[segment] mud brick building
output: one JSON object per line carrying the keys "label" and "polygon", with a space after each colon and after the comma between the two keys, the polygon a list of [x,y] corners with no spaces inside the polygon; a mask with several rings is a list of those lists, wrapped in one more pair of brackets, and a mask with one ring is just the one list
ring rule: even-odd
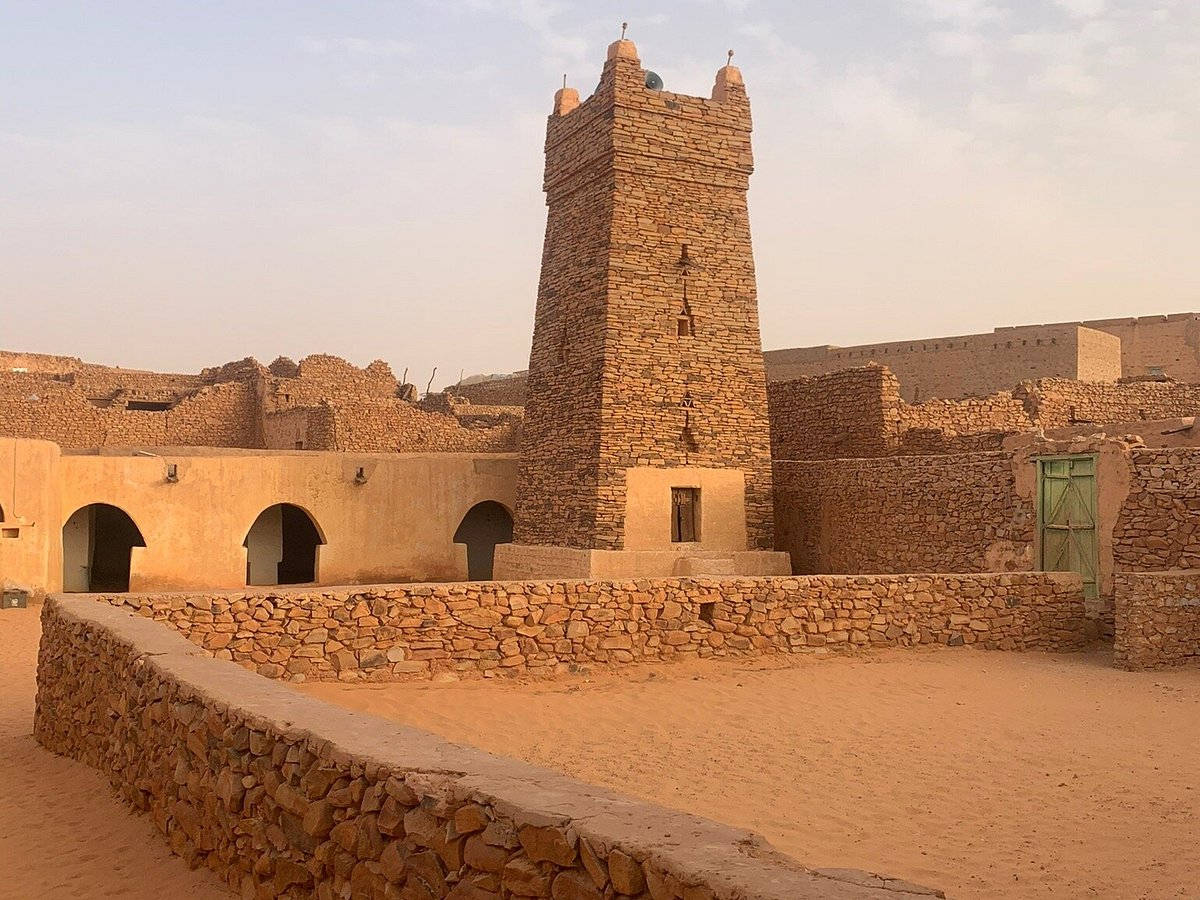
{"label": "mud brick building", "polygon": [[672,574],[685,559],[732,570],[773,564],[773,541],[769,432],[746,193],[752,168],[750,107],[739,71],[730,65],[719,70],[711,98],[690,97],[651,89],[632,41],[611,44],[597,91],[582,104],[571,87],[558,91],[547,128],[545,181],[548,215],[530,365],[513,547],[504,548],[504,571],[512,575],[593,574],[612,566],[631,574]]}

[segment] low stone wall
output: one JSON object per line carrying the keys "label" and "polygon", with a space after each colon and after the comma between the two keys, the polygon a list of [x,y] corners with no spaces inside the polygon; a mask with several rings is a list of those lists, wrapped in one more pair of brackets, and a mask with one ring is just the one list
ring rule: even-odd
{"label": "low stone wall", "polygon": [[270,678],[391,680],[446,671],[474,674],[552,672],[561,667],[796,652],[817,648],[844,650],[867,646],[909,646],[919,644],[973,644],[990,649],[1076,649],[1084,643],[1084,608],[1079,577],[1067,574],[1015,573],[984,575],[823,576],[710,579],[679,578],[627,581],[487,582],[184,594],[97,594],[112,604],[164,622],[219,658],[233,660]]}
{"label": "low stone wall", "polygon": [[1131,670],[1200,663],[1200,569],[1140,573],[1119,572],[1114,575],[1115,610],[1115,660],[1118,665]]}
{"label": "low stone wall", "polygon": [[194,866],[207,865],[244,898],[320,897],[476,900],[544,896],[560,900],[774,900],[943,896],[938,892],[857,871],[809,869],[775,851],[755,834],[646,804],[538,768],[451,744],[424,732],[334,707],[202,654],[168,629],[91,600],[56,598],[44,606],[34,730],[40,744],[105,772],[123,800],[148,813],[173,850]]}

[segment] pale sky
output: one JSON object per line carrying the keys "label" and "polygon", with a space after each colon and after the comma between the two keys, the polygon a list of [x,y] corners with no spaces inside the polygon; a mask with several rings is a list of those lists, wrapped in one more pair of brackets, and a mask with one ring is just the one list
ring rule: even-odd
{"label": "pale sky", "polygon": [[379,356],[423,386],[436,364],[441,385],[465,373],[511,371],[527,365],[545,212],[540,186],[545,118],[563,73],[587,96],[624,18],[645,66],[663,75],[667,89],[706,96],[729,47],[743,72],[754,111],[756,167],[750,194],[764,347],[845,344],[982,331],[1001,325],[1200,310],[1200,0],[702,0],[630,4],[544,0],[428,0],[421,2],[218,0],[0,0],[0,347],[63,354],[133,367],[188,371],[242,357],[334,353],[362,365]]}

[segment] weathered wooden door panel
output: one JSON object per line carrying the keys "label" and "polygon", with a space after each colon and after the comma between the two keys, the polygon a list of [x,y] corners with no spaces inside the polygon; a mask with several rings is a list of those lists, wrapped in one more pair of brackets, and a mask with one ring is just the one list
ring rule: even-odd
{"label": "weathered wooden door panel", "polygon": [[1097,496],[1095,475],[1096,463],[1093,455],[1038,459],[1038,558],[1043,571],[1075,571],[1083,577],[1085,598],[1094,599],[1098,596]]}

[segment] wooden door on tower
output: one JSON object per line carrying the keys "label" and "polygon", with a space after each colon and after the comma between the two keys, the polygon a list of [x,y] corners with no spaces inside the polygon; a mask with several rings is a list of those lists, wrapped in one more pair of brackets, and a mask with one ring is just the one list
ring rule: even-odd
{"label": "wooden door on tower", "polygon": [[1038,459],[1038,557],[1040,569],[1044,571],[1072,571],[1082,576],[1085,599],[1097,599],[1099,586],[1098,567],[1096,460],[1093,455],[1069,456]]}

